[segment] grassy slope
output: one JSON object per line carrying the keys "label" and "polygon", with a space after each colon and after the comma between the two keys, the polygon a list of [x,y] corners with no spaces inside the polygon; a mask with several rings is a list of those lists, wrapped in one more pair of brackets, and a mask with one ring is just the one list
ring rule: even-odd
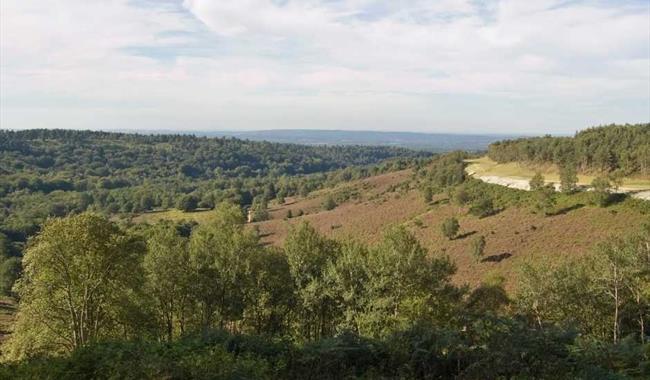
{"label": "grassy slope", "polygon": [[[474,173],[478,176],[497,176],[529,180],[535,175],[536,171],[541,171],[547,181],[559,183],[559,172],[556,165],[548,165],[533,167],[514,162],[510,163],[500,164],[486,157],[483,157],[478,159],[468,160],[469,164],[467,168],[467,172]],[[623,187],[632,190],[646,190],[650,189],[650,179],[646,178],[625,178]],[[591,175],[581,174],[578,177],[580,185],[590,185],[592,181],[595,177]]]}
{"label": "grassy slope", "polygon": [[[466,210],[447,203],[443,196],[437,197],[437,202],[427,205],[417,190],[412,188],[395,190],[395,186],[408,184],[411,174],[409,170],[377,176],[316,193],[305,199],[288,199],[285,205],[271,205],[271,220],[252,224],[258,226],[264,242],[268,244],[281,245],[290,225],[307,220],[324,234],[338,238],[351,238],[373,243],[379,240],[384,230],[390,225],[404,224],[417,235],[423,244],[434,254],[448,254],[459,268],[454,281],[476,285],[487,276],[502,275],[506,278],[506,285],[512,290],[519,266],[530,260],[557,260],[561,258],[586,254],[599,242],[610,236],[619,236],[631,232],[649,217],[621,205],[615,205],[605,209],[585,206],[552,217],[542,217],[533,213],[530,209],[512,207],[496,215],[481,219],[467,214]],[[344,202],[332,211],[321,211],[320,205],[327,192],[341,192],[357,189],[361,197]],[[210,212],[182,213],[175,211],[141,215],[137,221],[151,221],[166,217],[173,219],[190,218],[202,222],[209,216]],[[458,216],[461,226],[461,238],[451,241],[442,237],[440,226],[444,219],[451,216]],[[477,263],[470,255],[470,242],[476,235],[485,235],[487,240],[486,261]],[[299,209],[305,212],[305,216],[284,220],[287,210],[291,210],[295,216]]]}

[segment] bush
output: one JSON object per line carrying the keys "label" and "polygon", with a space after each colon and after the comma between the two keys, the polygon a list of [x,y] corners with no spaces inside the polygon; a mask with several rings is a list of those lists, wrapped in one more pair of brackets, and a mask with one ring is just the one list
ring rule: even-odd
{"label": "bush", "polygon": [[328,195],[322,204],[322,209],[327,211],[332,210],[338,206],[332,197]]}
{"label": "bush", "polygon": [[460,226],[458,221],[455,217],[451,217],[451,218],[446,219],[441,226],[442,234],[450,240],[453,240],[456,236],[459,230]]}
{"label": "bush", "polygon": [[190,212],[196,210],[197,206],[198,206],[199,198],[194,195],[189,194],[180,198],[180,199],[177,204],[177,208],[182,211],[186,212]]}
{"label": "bush", "polygon": [[0,265],[0,294],[8,296],[12,294],[12,288],[14,283],[20,276],[22,270],[21,261],[20,257],[9,257],[3,261]]}
{"label": "bush", "polygon": [[470,208],[469,213],[480,218],[486,217],[491,215],[495,213],[495,210],[493,202],[491,198],[483,197],[476,201]]}
{"label": "bush", "polygon": [[486,240],[484,236],[483,237],[482,235],[477,237],[472,241],[471,246],[472,256],[476,259],[477,263],[484,254],[486,244]]}

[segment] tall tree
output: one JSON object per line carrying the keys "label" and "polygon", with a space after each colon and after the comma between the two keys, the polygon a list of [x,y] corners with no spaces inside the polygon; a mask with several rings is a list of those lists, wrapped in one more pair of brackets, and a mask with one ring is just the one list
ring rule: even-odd
{"label": "tall tree", "polygon": [[126,321],[121,318],[123,309],[129,301],[130,293],[140,285],[141,273],[141,262],[144,246],[143,242],[126,234],[113,223],[102,217],[88,213],[48,220],[39,234],[31,241],[23,259],[24,273],[17,285],[17,292],[20,298],[19,309],[14,333],[9,344],[9,355],[14,358],[41,352],[69,351],[115,333],[115,327]]}
{"label": "tall tree", "polygon": [[577,188],[577,184],[578,180],[575,164],[571,162],[565,162],[560,165],[560,188],[563,193],[570,193],[574,192]]}
{"label": "tall tree", "polygon": [[144,267],[146,279],[146,286],[149,296],[154,300],[156,318],[162,328],[163,334],[169,342],[173,339],[175,327],[181,335],[185,330],[185,324],[188,311],[188,303],[190,299],[191,271],[189,265],[189,256],[187,244],[187,239],[179,235],[175,226],[169,223],[161,223],[151,228],[147,241],[147,253],[144,259]]}
{"label": "tall tree", "polygon": [[284,248],[292,277],[294,281],[296,296],[299,301],[297,312],[296,325],[299,335],[308,340],[321,338],[330,335],[335,327],[336,296],[329,290],[333,288],[326,283],[326,271],[331,262],[335,261],[339,253],[339,243],[321,236],[309,223],[302,223],[291,229],[285,241]]}
{"label": "tall tree", "polygon": [[193,293],[198,307],[200,328],[204,330],[217,326],[223,328],[235,329],[243,317],[245,305],[245,295],[251,280],[250,261],[252,256],[257,254],[260,248],[258,235],[251,231],[245,230],[243,224],[244,220],[240,208],[234,205],[223,203],[217,208],[214,219],[197,227],[191,235],[189,245],[189,263],[194,276],[193,283]]}

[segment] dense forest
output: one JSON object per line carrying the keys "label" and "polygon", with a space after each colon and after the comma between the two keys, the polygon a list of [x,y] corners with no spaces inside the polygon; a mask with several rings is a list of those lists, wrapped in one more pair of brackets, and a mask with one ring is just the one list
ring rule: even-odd
{"label": "dense forest", "polygon": [[619,171],[624,175],[650,175],[650,124],[641,124],[637,125],[614,125],[590,128],[579,132],[573,137],[553,137],[549,136],[500,141],[489,145],[488,156],[493,160],[501,163],[508,162],[518,162],[534,164],[556,164],[561,166],[572,165],[582,172],[608,173]]}
{"label": "dense forest", "polygon": [[337,241],[322,236],[306,223],[295,225],[281,248],[264,247],[254,229],[246,228],[239,206],[224,204],[218,207],[213,220],[189,230],[170,222],[124,228],[96,214],[86,213],[49,220],[25,252],[24,273],[14,290],[21,301],[13,334],[2,350],[7,363],[0,367],[0,375],[6,378],[97,379],[121,378],[314,379],[366,378],[435,379],[603,379],[646,378],[650,373],[650,344],[644,343],[649,309],[650,228],[600,245],[589,259],[559,263],[555,266],[530,265],[523,268],[519,293],[510,297],[497,277],[472,290],[449,281],[456,268],[447,256],[425,250],[416,238],[402,226],[389,229],[379,243],[371,246],[355,241]]}
{"label": "dense forest", "polygon": [[268,201],[275,198],[308,193],[323,186],[408,166],[412,159],[425,157],[425,153],[389,147],[351,146],[309,146],[248,141],[231,138],[211,138],[186,135],[146,135],[68,130],[38,130],[12,131],[0,130],[0,232],[8,237],[10,243],[22,243],[38,230],[38,226],[49,216],[60,216],[89,210],[109,215],[129,213],[139,213],[154,209],[178,208],[188,212],[198,208],[208,209],[225,200],[246,207],[252,204],[255,197],[263,197]]}

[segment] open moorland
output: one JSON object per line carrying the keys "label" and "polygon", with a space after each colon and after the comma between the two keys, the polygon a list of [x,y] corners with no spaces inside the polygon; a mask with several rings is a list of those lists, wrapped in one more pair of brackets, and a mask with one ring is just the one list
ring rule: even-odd
{"label": "open moorland", "polygon": [[[446,195],[439,193],[432,202],[426,203],[413,177],[411,169],[371,177],[315,192],[306,197],[289,197],[283,205],[273,201],[269,206],[269,220],[251,223],[251,228],[257,228],[264,243],[281,246],[291,226],[307,221],[323,234],[338,239],[354,239],[369,243],[376,243],[390,226],[403,225],[413,232],[432,255],[449,255],[459,268],[453,280],[459,284],[465,283],[475,287],[487,278],[503,275],[509,290],[516,284],[518,269],[525,263],[533,261],[552,261],[590,253],[597,244],[613,236],[620,236],[632,231],[650,218],[639,210],[623,205],[615,205],[603,208],[581,204],[579,199],[567,199],[565,205],[558,206],[559,214],[548,217],[538,214],[530,207],[510,207],[495,215],[483,218],[468,214],[468,207],[452,204]],[[201,223],[209,220],[213,214],[209,210],[185,213],[177,210],[143,213],[133,218],[133,222],[152,223],[161,220],[191,220]],[[470,242],[473,235],[486,235],[486,257],[477,262],[470,253]],[[455,216],[461,225],[460,236],[450,241],[442,235],[440,227],[444,220]],[[332,210],[323,210],[322,204],[328,196],[345,200]],[[289,210],[293,217],[287,218]]]}

